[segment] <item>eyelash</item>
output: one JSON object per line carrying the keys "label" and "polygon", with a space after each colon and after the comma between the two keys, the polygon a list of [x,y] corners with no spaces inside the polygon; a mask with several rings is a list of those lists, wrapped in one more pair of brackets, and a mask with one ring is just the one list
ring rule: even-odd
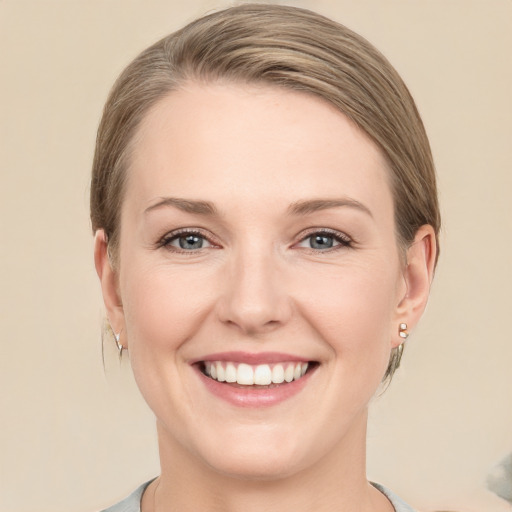
{"label": "eyelash", "polygon": [[[207,235],[200,230],[194,229],[186,229],[186,228],[168,233],[161,238],[157,244],[157,248],[165,248],[171,251],[183,254],[196,254],[204,249],[211,248],[219,248],[220,244],[212,240],[212,237]],[[299,242],[294,244],[295,247],[316,235],[320,237],[331,238],[339,244],[325,249],[315,249],[311,247],[304,247],[303,249],[314,254],[331,252],[341,249],[353,247],[353,240],[345,234],[335,230],[323,228],[312,229],[305,233],[302,233]],[[187,235],[191,236],[195,236],[202,239],[211,244],[211,247],[201,248],[189,250],[182,249],[172,246],[171,243],[176,240]]]}
{"label": "eyelash", "polygon": [[319,228],[315,229],[312,229],[307,232],[302,234],[300,239],[299,244],[315,236],[331,238],[339,244],[332,247],[324,249],[315,249],[311,247],[305,247],[302,249],[315,254],[324,253],[328,253],[339,250],[353,247],[353,240],[344,233],[335,230],[323,228]]}
{"label": "eyelash", "polygon": [[208,242],[214,248],[218,248],[219,244],[214,242],[210,237],[200,230],[194,229],[188,229],[186,228],[175,231],[166,234],[158,241],[157,246],[159,248],[164,248],[169,250],[175,252],[183,254],[194,254],[206,248],[200,248],[196,250],[187,250],[178,248],[171,245],[172,242],[186,236],[195,236],[204,240]]}

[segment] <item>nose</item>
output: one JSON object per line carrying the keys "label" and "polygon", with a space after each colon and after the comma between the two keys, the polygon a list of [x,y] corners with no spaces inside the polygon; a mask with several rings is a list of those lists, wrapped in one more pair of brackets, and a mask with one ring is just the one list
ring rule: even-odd
{"label": "nose", "polygon": [[271,331],[286,323],[292,314],[292,304],[283,275],[275,256],[270,253],[250,251],[234,256],[228,265],[223,282],[222,293],[217,305],[218,318],[224,323],[237,328],[246,335],[255,335]]}

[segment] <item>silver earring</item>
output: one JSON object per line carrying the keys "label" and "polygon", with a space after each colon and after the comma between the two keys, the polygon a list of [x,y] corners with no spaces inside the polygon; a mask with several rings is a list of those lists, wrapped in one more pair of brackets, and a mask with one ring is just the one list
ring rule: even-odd
{"label": "silver earring", "polygon": [[408,338],[409,334],[407,330],[407,324],[405,323],[400,323],[399,326],[399,336],[404,339],[404,340]]}

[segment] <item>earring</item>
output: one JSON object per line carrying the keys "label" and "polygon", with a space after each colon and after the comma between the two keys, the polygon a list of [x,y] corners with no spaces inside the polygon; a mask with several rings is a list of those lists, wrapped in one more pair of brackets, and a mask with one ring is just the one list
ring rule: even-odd
{"label": "earring", "polygon": [[121,360],[122,356],[122,353],[125,347],[124,347],[120,341],[120,334],[122,333],[114,333],[114,336],[115,340],[119,353],[119,357]]}
{"label": "earring", "polygon": [[400,323],[399,326],[399,336],[404,339],[404,340],[408,338],[409,334],[407,330],[407,324],[405,323]]}

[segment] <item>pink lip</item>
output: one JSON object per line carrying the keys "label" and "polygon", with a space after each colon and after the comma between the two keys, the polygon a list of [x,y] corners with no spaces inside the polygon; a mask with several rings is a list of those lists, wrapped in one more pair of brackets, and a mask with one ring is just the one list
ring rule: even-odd
{"label": "pink lip", "polygon": [[262,364],[267,364],[287,362],[307,362],[308,358],[301,357],[294,355],[283,353],[271,352],[251,353],[239,351],[233,351],[231,352],[225,352],[210,354],[203,357],[192,360],[189,364],[195,364],[204,361],[228,361],[238,363],[244,363],[253,365]]}
{"label": "pink lip", "polygon": [[[205,375],[196,363],[193,367],[202,382],[208,391],[217,397],[229,403],[238,407],[254,408],[271,406],[276,405],[298,394],[306,385],[317,367],[314,367],[299,379],[288,383],[278,384],[273,387],[244,386],[233,384],[221,383]],[[213,360],[221,360],[217,356]],[[303,361],[303,359],[298,359],[298,361]],[[288,361],[291,359],[284,359]]]}

